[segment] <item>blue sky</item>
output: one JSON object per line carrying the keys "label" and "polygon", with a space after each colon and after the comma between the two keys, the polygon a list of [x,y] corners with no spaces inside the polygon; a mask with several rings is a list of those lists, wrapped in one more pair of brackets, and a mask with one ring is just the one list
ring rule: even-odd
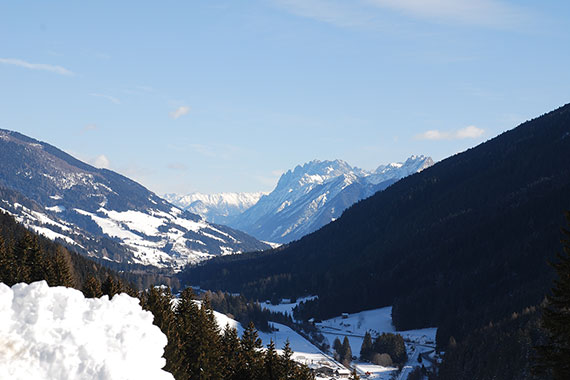
{"label": "blue sky", "polygon": [[384,163],[403,160],[411,154],[426,154],[438,160],[476,145],[531,118],[570,102],[570,6],[567,1],[445,0],[270,0],[232,1],[204,0],[200,1],[99,1],[95,2],[55,1],[0,2],[0,128],[14,130],[50,143],[90,163],[123,173],[158,193],[175,192],[270,191],[284,170],[313,159],[341,159],[368,170]]}

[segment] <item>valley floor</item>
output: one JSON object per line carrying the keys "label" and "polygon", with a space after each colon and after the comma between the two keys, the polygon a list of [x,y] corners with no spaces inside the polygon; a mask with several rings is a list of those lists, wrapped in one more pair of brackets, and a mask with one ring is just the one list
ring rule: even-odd
{"label": "valley floor", "polygon": [[[418,363],[418,356],[422,355],[423,360],[435,351],[435,342],[436,328],[429,328],[405,331],[396,331],[392,323],[391,312],[391,306],[332,318],[315,324],[320,333],[324,335],[327,343],[331,347],[336,337],[341,341],[347,336],[354,356],[358,357],[365,333],[369,331],[373,338],[383,333],[398,333],[404,338],[409,359],[402,371],[398,374],[397,379],[405,380],[414,367],[422,365]],[[260,333],[265,345],[272,338],[275,342],[277,347],[282,347],[288,338],[295,353],[295,359],[315,369],[324,366],[330,367],[334,370],[347,370],[344,366],[336,361],[331,354],[322,351],[287,326],[274,324],[279,331],[270,334]],[[360,376],[365,378],[382,380],[391,378],[397,369],[393,367],[385,367],[355,360],[353,364]],[[276,312],[292,314],[292,309],[305,298],[293,303],[288,302],[277,305],[262,304],[262,307]],[[428,368],[431,364],[429,360],[423,362]],[[329,377],[319,377],[316,379],[329,379]]]}

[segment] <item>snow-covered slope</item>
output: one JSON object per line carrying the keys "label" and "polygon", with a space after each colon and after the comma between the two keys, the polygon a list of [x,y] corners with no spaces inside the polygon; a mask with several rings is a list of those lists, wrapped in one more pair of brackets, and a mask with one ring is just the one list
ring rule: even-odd
{"label": "snow-covered slope", "polygon": [[246,193],[228,193],[204,194],[195,192],[183,195],[172,193],[163,195],[163,198],[175,205],[185,210],[201,216],[209,222],[221,224],[226,224],[236,216],[240,214],[255,204],[256,204],[260,197],[267,194],[262,192]]}
{"label": "snow-covered slope", "polygon": [[124,264],[140,264],[176,270],[189,262],[196,262],[213,256],[265,249],[270,247],[246,234],[225,226],[208,223],[198,215],[182,210],[157,196],[139,184],[117,173],[104,169],[97,169],[74,158],[52,146],[27,137],[15,132],[0,130],[0,208],[14,215],[20,222],[49,238],[60,240],[77,251],[98,258]]}
{"label": "snow-covered slope", "polygon": [[280,179],[275,189],[267,195],[262,196],[256,204],[229,222],[231,226],[249,233],[262,240],[283,243],[290,242],[316,230],[340,216],[344,210],[356,202],[384,189],[401,178],[420,171],[433,164],[433,159],[423,156],[412,156],[404,162],[382,165],[374,171],[370,172],[351,166],[342,160],[328,161],[314,160],[287,172]]}

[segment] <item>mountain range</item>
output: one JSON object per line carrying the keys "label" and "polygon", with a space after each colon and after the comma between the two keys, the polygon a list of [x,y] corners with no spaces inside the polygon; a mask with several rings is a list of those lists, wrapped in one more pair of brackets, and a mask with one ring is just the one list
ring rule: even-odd
{"label": "mountain range", "polygon": [[375,171],[367,171],[350,165],[343,160],[325,161],[315,160],[298,166],[282,175],[273,191],[267,194],[261,193],[226,193],[206,195],[197,193],[185,195],[167,194],[165,198],[178,206],[202,216],[209,221],[225,224],[248,233],[263,241],[279,243],[287,243],[315,231],[339,217],[345,209],[358,201],[368,197],[376,192],[384,189],[398,180],[433,165],[433,160],[429,157],[413,155],[405,161],[379,166]]}
{"label": "mountain range", "polygon": [[209,222],[221,224],[228,224],[237,216],[249,208],[256,204],[261,197],[266,194],[262,192],[244,193],[226,193],[206,194],[195,192],[183,195],[172,193],[164,194],[163,198],[173,204],[189,212],[200,215]]}
{"label": "mountain range", "polygon": [[261,240],[280,243],[287,243],[300,238],[319,229],[342,215],[343,211],[356,202],[370,196],[378,191],[383,190],[400,179],[433,165],[433,160],[429,157],[413,155],[403,163],[394,163],[379,166],[376,170],[370,172],[350,165],[343,160],[325,161],[314,160],[288,171],[281,176],[275,189],[267,195],[262,196],[256,204],[229,222],[232,227],[245,231]]}
{"label": "mountain range", "polygon": [[17,220],[40,234],[63,243],[76,251],[112,264],[149,266],[176,270],[189,263],[193,263],[218,255],[231,254],[266,249],[270,246],[244,233],[225,226],[209,223],[198,215],[182,210],[159,197],[141,185],[113,171],[96,168],[78,160],[53,146],[12,131],[0,130],[0,210],[14,215]]}

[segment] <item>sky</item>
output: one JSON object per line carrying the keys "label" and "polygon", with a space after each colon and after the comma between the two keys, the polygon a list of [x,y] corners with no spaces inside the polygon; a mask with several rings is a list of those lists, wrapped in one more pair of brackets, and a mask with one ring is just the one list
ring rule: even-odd
{"label": "sky", "polygon": [[341,159],[366,170],[420,153],[437,161],[477,145],[517,125],[570,102],[570,2],[516,0],[262,0],[140,1],[0,1],[0,128],[13,130],[49,143],[93,165],[113,170],[132,178],[158,194],[271,191],[282,173],[312,159]]}

